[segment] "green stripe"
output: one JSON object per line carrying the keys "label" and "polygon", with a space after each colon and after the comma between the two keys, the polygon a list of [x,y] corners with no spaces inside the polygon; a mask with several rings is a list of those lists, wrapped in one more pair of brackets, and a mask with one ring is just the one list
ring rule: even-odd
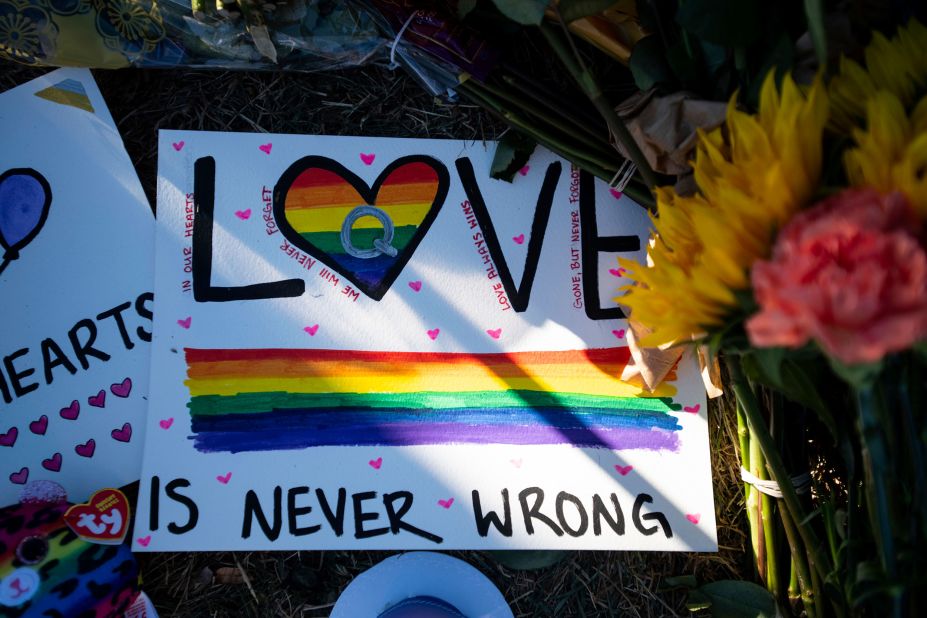
{"label": "green stripe", "polygon": [[680,409],[679,404],[674,404],[670,398],[626,397],[612,397],[571,393],[556,393],[520,390],[502,391],[383,393],[297,393],[277,392],[245,393],[232,396],[206,395],[193,397],[188,406],[194,416],[268,412],[274,409],[358,407],[412,409],[562,407],[580,410],[584,408],[608,408],[618,415],[646,412],[661,413]]}
{"label": "green stripe", "polygon": [[[341,241],[340,232],[306,232],[299,234],[305,239],[319,249],[328,253],[345,253]],[[356,228],[352,230],[351,237],[353,245],[361,250],[373,248],[373,240],[383,238],[383,228]],[[395,228],[393,238],[390,244],[400,252],[410,241],[419,227],[410,225]]]}

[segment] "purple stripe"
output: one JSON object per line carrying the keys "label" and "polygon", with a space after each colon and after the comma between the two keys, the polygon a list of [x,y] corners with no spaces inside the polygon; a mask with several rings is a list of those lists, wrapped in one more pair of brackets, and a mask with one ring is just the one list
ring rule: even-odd
{"label": "purple stripe", "polygon": [[593,447],[614,450],[644,449],[677,451],[679,447],[678,433],[670,431],[628,428],[608,429],[591,427],[587,428],[560,428],[543,425],[523,426],[482,426],[459,423],[393,423],[377,427],[323,427],[245,432],[238,431],[201,433],[191,437],[197,449],[203,452],[228,452],[288,450],[322,446],[370,446],[375,445],[398,446],[462,444],[506,444],[521,445],[566,444],[579,447]]}

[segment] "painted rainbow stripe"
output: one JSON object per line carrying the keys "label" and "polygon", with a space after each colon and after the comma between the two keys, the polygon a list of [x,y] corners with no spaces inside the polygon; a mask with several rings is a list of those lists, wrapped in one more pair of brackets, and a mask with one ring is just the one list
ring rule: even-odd
{"label": "painted rainbow stripe", "polygon": [[[338,265],[351,272],[361,281],[370,285],[378,284],[398,258],[383,255],[367,259],[356,258],[346,253],[341,243],[340,232],[344,220],[353,209],[368,203],[340,173],[312,166],[296,177],[286,194],[284,210],[287,221],[297,233],[318,249],[328,254]],[[431,166],[422,162],[411,162],[398,167],[387,176],[376,194],[376,207],[387,213],[394,224],[394,237],[391,244],[400,254],[412,240],[418,228],[428,215],[439,189],[439,173]],[[383,237],[382,223],[367,215],[355,221],[351,235],[352,243],[360,249],[372,248],[374,240]]]}
{"label": "painted rainbow stripe", "polygon": [[194,446],[202,452],[282,450],[321,446],[464,444],[565,444],[612,449],[676,450],[679,445],[677,419],[668,413],[680,407],[672,402],[673,387],[665,385],[652,394],[617,379],[629,357],[627,348],[481,354],[386,352],[304,349],[185,349],[190,402]]}

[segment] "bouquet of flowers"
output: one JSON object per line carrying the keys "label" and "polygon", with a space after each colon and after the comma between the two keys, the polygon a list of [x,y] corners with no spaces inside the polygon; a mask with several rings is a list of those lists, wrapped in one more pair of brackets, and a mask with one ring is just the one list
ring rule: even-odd
{"label": "bouquet of flowers", "polygon": [[695,344],[724,359],[737,400],[746,501],[760,574],[774,596],[811,616],[868,613],[884,608],[891,616],[916,615],[927,606],[923,581],[927,575],[927,257],[923,222],[927,216],[927,28],[913,19],[888,38],[876,32],[861,64],[843,57],[829,82],[821,74],[805,87],[770,71],[761,88],[757,114],[741,111],[732,97],[723,127],[699,134],[693,167],[697,191],[687,196],[669,188],[656,189],[657,210],[647,266],[621,261],[635,282],[620,300],[648,330],[643,346]]}

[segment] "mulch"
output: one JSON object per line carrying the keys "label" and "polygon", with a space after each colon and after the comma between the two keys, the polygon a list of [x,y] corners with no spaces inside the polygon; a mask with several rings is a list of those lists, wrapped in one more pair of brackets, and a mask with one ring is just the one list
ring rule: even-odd
{"label": "mulch", "polygon": [[[477,107],[466,104],[449,105],[432,97],[407,75],[377,66],[313,74],[147,70],[94,71],[151,204],[155,201],[158,129],[165,129],[493,140],[506,128]],[[486,552],[448,552],[478,568],[500,588],[517,616],[688,616],[683,589],[667,589],[666,578],[693,574],[700,583],[730,578],[753,578],[736,447],[736,425],[730,396],[709,405],[710,436],[719,546],[718,553],[675,553],[588,551],[570,552],[559,562],[542,570],[516,571],[503,566]],[[145,588],[162,616],[327,616],[341,591],[354,577],[394,552],[334,551],[301,551],[297,552],[173,553],[140,555]],[[46,71],[0,64],[0,91],[39,76]]]}

